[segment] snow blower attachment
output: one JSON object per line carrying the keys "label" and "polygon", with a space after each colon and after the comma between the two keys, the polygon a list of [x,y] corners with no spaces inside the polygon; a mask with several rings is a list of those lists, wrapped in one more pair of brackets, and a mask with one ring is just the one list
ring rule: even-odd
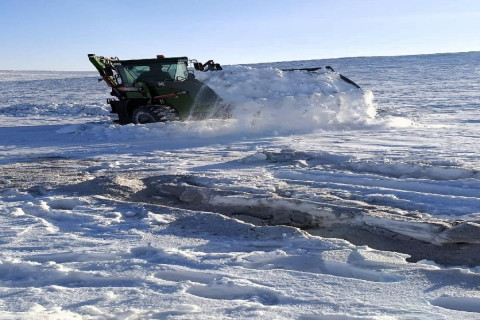
{"label": "snow blower attachment", "polygon": [[[228,107],[213,90],[195,78],[194,74],[188,70],[188,57],[177,57],[165,58],[162,54],[153,59],[123,60],[116,58],[110,58],[89,54],[88,58],[99,72],[101,77],[99,81],[104,81],[112,88],[111,95],[115,97],[107,100],[111,107],[111,112],[118,114],[120,124],[162,122],[183,119],[223,118],[229,115]],[[199,71],[209,71],[222,70],[221,66],[211,60],[204,64],[198,62],[194,60],[193,64],[195,69]]]}
{"label": "snow blower attachment", "polygon": [[194,60],[192,60],[194,67],[195,70],[200,71],[216,71],[223,70],[220,64],[216,63],[212,60],[207,61],[205,64],[199,63],[198,61]]}
{"label": "snow blower attachment", "polygon": [[[303,68],[283,69],[280,70],[284,71],[298,71],[296,70],[302,71],[313,72],[323,69],[320,67],[315,67],[313,68]],[[339,73],[337,73],[343,81],[344,81],[354,86],[359,89],[360,89],[360,86],[348,78]],[[330,66],[326,66],[325,69],[336,73],[334,69]]]}

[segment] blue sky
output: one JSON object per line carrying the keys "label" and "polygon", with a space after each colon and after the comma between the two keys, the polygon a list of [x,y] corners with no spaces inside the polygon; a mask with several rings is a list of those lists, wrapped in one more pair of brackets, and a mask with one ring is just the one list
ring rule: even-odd
{"label": "blue sky", "polygon": [[133,1],[117,0],[0,0],[0,70],[93,70],[87,59],[88,52],[127,59],[153,57],[157,54],[164,54],[168,56],[187,56],[201,61],[211,59],[227,64],[298,60],[345,57],[417,54],[447,52],[480,51],[480,1],[476,0],[245,0],[137,0]]}

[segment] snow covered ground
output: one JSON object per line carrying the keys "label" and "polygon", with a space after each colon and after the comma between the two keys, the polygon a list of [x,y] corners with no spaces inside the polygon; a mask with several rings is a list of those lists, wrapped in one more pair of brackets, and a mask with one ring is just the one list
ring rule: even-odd
{"label": "snow covered ground", "polygon": [[[232,119],[121,126],[113,123],[105,99],[110,95],[105,85],[97,82],[96,73],[0,71],[0,319],[343,319],[480,319],[480,116],[479,53],[383,58],[365,58],[280,63],[247,67],[231,66],[218,73],[197,75],[235,107]],[[325,66],[330,65],[362,86],[363,92],[340,80],[336,73],[283,72],[276,68]]]}

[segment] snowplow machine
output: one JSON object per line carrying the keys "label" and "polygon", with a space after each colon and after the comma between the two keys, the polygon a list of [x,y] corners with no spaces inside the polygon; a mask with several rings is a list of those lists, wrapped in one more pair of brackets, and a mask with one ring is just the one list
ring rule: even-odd
{"label": "snowplow machine", "polygon": [[[133,123],[137,124],[159,122],[165,122],[175,120],[215,118],[229,117],[228,107],[214,91],[202,82],[196,79],[194,75],[188,68],[189,61],[187,57],[172,57],[166,58],[162,54],[153,59],[123,60],[88,54],[89,59],[99,72],[101,77],[98,81],[104,81],[112,89],[111,94],[114,98],[106,99],[111,108],[111,113],[118,113],[118,122],[122,124]],[[222,70],[222,67],[211,60],[204,64],[192,60],[195,70],[204,72]]]}
{"label": "snowplow machine", "polygon": [[[167,58],[161,55],[151,59],[123,60],[88,54],[88,58],[98,71],[101,77],[98,81],[104,81],[112,89],[111,94],[114,98],[107,99],[107,103],[111,106],[111,113],[118,114],[118,123],[123,124],[133,123],[138,124],[158,122],[166,122],[176,120],[198,120],[212,118],[230,118],[232,107],[221,99],[216,92],[201,81],[197,80],[189,64],[193,66],[194,70],[200,72],[217,71],[222,70],[221,66],[211,60],[204,64],[194,60],[190,60],[186,57],[171,57]],[[318,71],[335,73],[344,81],[360,89],[358,85],[346,77],[334,71],[332,67],[328,66],[324,68],[307,68],[279,69],[286,72],[293,71],[301,71],[314,74]]]}

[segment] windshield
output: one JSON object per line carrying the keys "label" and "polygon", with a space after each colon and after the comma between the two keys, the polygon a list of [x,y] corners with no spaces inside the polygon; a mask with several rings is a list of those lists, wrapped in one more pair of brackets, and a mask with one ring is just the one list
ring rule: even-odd
{"label": "windshield", "polygon": [[183,81],[187,79],[188,77],[188,72],[187,63],[183,62],[179,62],[177,65],[175,76],[175,80],[178,81]]}
{"label": "windshield", "polygon": [[160,59],[155,61],[147,61],[140,64],[130,64],[122,65],[118,67],[119,72],[124,84],[131,86],[138,81],[154,82],[163,81],[185,81],[188,77],[188,72],[186,63],[182,62],[168,63],[163,63]]}

